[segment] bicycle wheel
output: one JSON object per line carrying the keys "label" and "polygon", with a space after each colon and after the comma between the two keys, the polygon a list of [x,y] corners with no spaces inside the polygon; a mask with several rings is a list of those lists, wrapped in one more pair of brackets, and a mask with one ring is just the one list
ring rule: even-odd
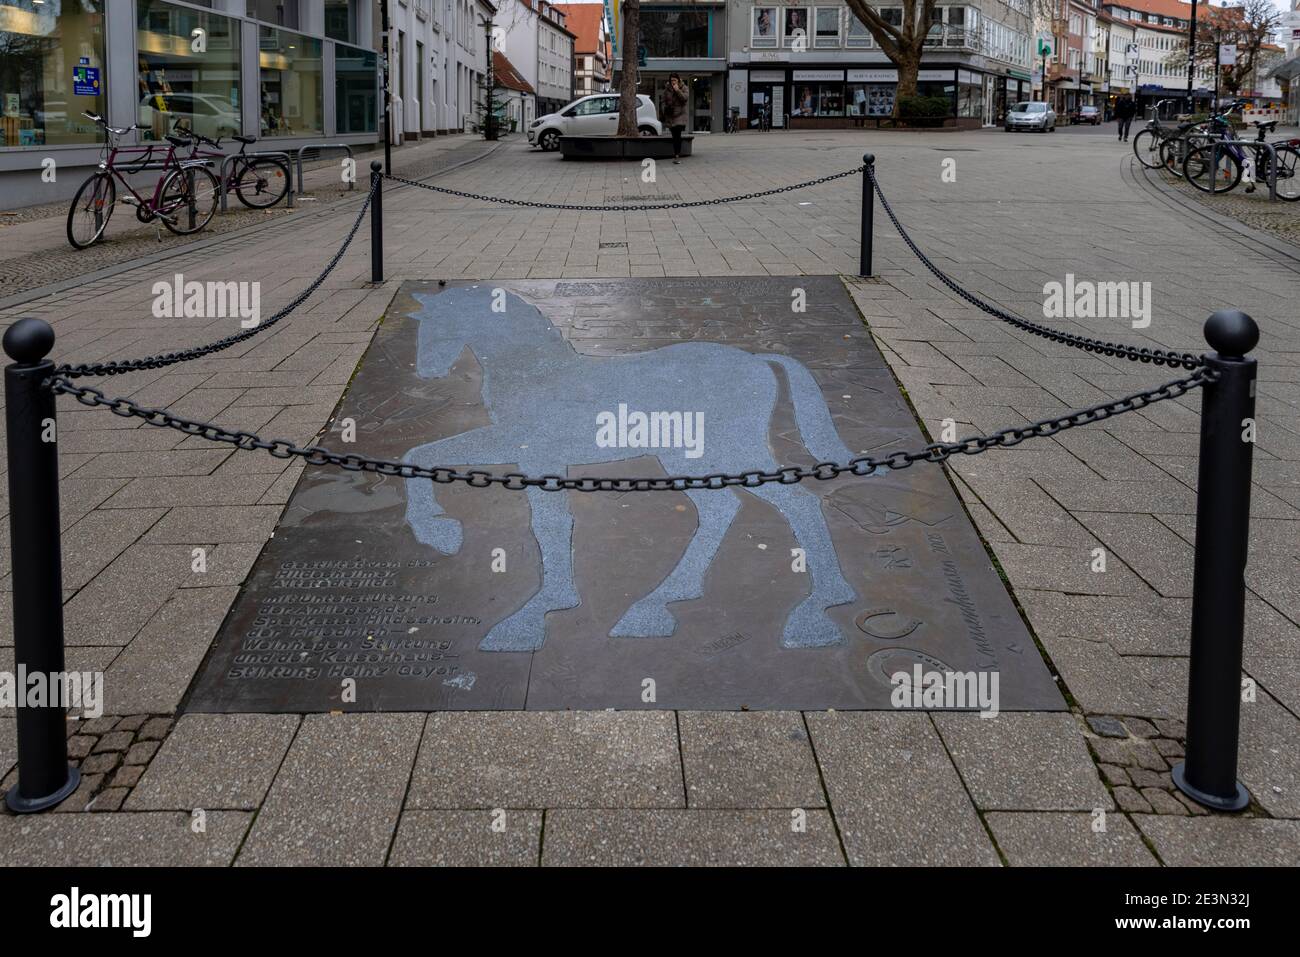
{"label": "bicycle wheel", "polygon": [[193,234],[205,227],[215,213],[219,197],[219,185],[215,175],[203,166],[193,166],[173,170],[164,181],[158,209],[168,230],[179,235]]}
{"label": "bicycle wheel", "polygon": [[1215,148],[1211,145],[1202,145],[1189,152],[1183,162],[1183,175],[1192,186],[1204,192],[1213,193],[1229,191],[1237,186],[1242,176],[1242,166],[1237,157],[1222,145],[1217,149],[1217,164],[1215,158]]}
{"label": "bicycle wheel", "polygon": [[1300,201],[1300,150],[1288,145],[1275,147],[1276,161],[1276,194],[1279,199],[1292,202]]}
{"label": "bicycle wheel", "polygon": [[84,182],[74,197],[68,213],[66,231],[69,242],[75,249],[85,249],[101,239],[113,211],[116,192],[113,177],[107,173],[94,173]]}
{"label": "bicycle wheel", "polygon": [[1165,138],[1159,137],[1150,129],[1144,129],[1134,136],[1132,142],[1132,148],[1135,155],[1141,164],[1147,168],[1158,169],[1161,165],[1160,147]]}
{"label": "bicycle wheel", "polygon": [[255,158],[238,163],[233,171],[234,189],[240,202],[250,208],[261,209],[276,205],[284,196],[288,186],[289,170],[283,163],[269,158]]}

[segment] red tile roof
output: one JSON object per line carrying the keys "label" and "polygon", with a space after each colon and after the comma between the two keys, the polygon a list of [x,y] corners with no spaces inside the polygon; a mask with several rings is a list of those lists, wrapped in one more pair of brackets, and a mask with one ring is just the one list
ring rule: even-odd
{"label": "red tile roof", "polygon": [[535,90],[522,76],[510,62],[505,55],[500,52],[494,51],[493,58],[493,70],[497,85],[523,93],[534,94]]}
{"label": "red tile roof", "polygon": [[604,16],[604,3],[557,3],[552,5],[558,10],[566,14],[566,27],[577,37],[574,52],[580,54],[593,54],[598,52],[599,25]]}

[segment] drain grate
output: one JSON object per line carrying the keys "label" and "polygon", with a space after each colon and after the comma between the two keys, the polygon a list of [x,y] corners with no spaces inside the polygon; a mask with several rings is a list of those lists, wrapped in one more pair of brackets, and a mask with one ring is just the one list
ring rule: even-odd
{"label": "drain grate", "polygon": [[628,248],[628,244],[625,242],[603,242],[599,244],[599,249],[609,249]]}

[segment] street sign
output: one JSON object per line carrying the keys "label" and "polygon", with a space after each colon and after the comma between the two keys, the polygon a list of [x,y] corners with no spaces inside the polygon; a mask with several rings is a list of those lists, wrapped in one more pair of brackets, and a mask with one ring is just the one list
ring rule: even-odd
{"label": "street sign", "polygon": [[1219,58],[1218,62],[1220,66],[1235,66],[1237,62],[1237,55],[1238,49],[1237,44],[1232,43],[1219,44]]}
{"label": "street sign", "polygon": [[1037,57],[1052,56],[1052,41],[1050,37],[1037,37]]}

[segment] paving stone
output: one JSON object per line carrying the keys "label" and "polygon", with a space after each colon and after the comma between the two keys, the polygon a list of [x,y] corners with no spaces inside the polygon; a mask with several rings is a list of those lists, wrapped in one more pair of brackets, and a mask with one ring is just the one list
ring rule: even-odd
{"label": "paving stone", "polygon": [[1047,652],[1076,700],[1084,709],[1108,711],[1112,713],[1157,715],[1174,713],[1182,708],[1170,690],[1154,686],[1133,663],[1132,659],[1118,654],[1108,643],[1047,635],[1040,637]]}
{"label": "paving stone", "polygon": [[1151,812],[1151,807],[1147,800],[1136,789],[1126,786],[1119,786],[1114,788],[1113,795],[1116,803],[1120,809],[1130,812]]}
{"label": "paving stone", "polygon": [[145,769],[143,765],[124,765],[118,769],[109,782],[109,786],[115,788],[119,787],[128,789],[134,787],[139,780]]}
{"label": "paving stone", "polygon": [[124,759],[124,763],[130,765],[142,765],[147,764],[159,748],[159,742],[147,741],[133,744],[127,752]]}
{"label": "paving stone", "polygon": [[88,805],[87,810],[93,812],[118,811],[129,792],[128,788],[122,787],[110,786],[99,792]]}
{"label": "paving stone", "polygon": [[984,817],[1010,866],[1050,867],[1055,866],[1153,866],[1157,863],[1133,826],[1122,814],[1110,813],[1104,816],[1105,831],[1094,831],[1095,816],[1087,813],[1026,813],[992,812]]}
{"label": "paving stone", "polygon": [[168,733],[172,725],[172,719],[155,717],[147,720],[137,733],[137,740],[162,740]]}
{"label": "paving stone", "polygon": [[1188,812],[1181,802],[1175,799],[1171,793],[1154,787],[1144,787],[1141,792],[1157,814],[1168,814],[1180,816],[1186,816]]}
{"label": "paving stone", "polygon": [[577,807],[683,807],[682,775],[674,715],[670,712],[609,712],[442,712],[429,715],[407,802],[409,808]]}
{"label": "paving stone", "polygon": [[77,814],[0,816],[0,866],[222,866],[230,864],[252,817],[251,813],[215,812],[206,815],[205,828],[200,834],[193,831],[189,813],[118,813],[110,814]]}
{"label": "paving stone", "polygon": [[1129,769],[1129,774],[1133,783],[1140,788],[1153,787],[1159,787],[1168,789],[1173,787],[1171,772],[1158,772],[1138,767]]}
{"label": "paving stone", "polygon": [[389,866],[441,867],[536,866],[539,860],[543,813],[531,810],[497,809],[493,810],[461,811],[450,810],[432,811],[409,810],[402,814],[388,860]]}
{"label": "paving stone", "polygon": [[1186,808],[1191,815],[1196,816],[1211,814],[1209,810],[1178,790],[1172,790],[1170,793]]}
{"label": "paving stone", "polygon": [[83,722],[80,729],[82,734],[99,735],[105,734],[113,729],[120,719],[110,716],[108,717],[94,718]]}
{"label": "paving stone", "polygon": [[176,709],[237,592],[236,587],[224,588],[199,588],[178,590],[174,595],[113,663],[105,674],[105,685],[109,708],[120,713],[168,712]]}
{"label": "paving stone", "polygon": [[1134,717],[1126,719],[1125,723],[1132,734],[1138,737],[1145,738],[1154,738],[1158,736],[1158,730],[1152,723],[1141,718]]}
{"label": "paving stone", "polygon": [[1098,767],[1107,783],[1113,786],[1118,786],[1130,784],[1130,779],[1128,774],[1123,767],[1101,763]]}
{"label": "paving stone", "polygon": [[128,810],[223,808],[256,810],[262,803],[300,723],[297,715],[252,715],[190,714],[181,717],[133,792],[128,803]]}
{"label": "paving stone", "polygon": [[972,715],[941,713],[935,715],[935,723],[977,807],[983,810],[1089,810],[1113,806],[1086,747],[1085,740],[1074,717],[1063,713],[1003,713],[991,720]]}
{"label": "paving stone", "polygon": [[1168,761],[1183,757],[1185,753],[1184,747],[1180,742],[1168,739],[1155,739],[1153,743],[1159,753]]}
{"label": "paving stone", "polygon": [[116,767],[121,758],[121,752],[111,752],[93,754],[83,759],[79,766],[83,773],[106,773]]}
{"label": "paving stone", "polygon": [[688,807],[743,808],[779,807],[804,808],[824,806],[825,801],[808,736],[800,712],[679,712],[678,717]]}
{"label": "paving stone", "polygon": [[409,780],[424,719],[422,715],[394,714],[309,715],[304,720],[239,855],[238,865],[378,865],[384,862]]}
{"label": "paving stone", "polygon": [[138,731],[148,719],[148,715],[133,715],[120,718],[115,726],[117,730],[133,731]]}
{"label": "paving stone", "polygon": [[1155,747],[1145,742],[1134,742],[1130,747],[1130,753],[1134,764],[1139,767],[1154,771],[1163,771],[1168,769],[1168,765]]}
{"label": "paving stone", "polygon": [[[690,809],[562,809],[547,812],[541,862],[546,866],[843,866],[844,860],[831,818],[826,811]],[[792,815],[803,815],[797,822]]]}
{"label": "paving stone", "polygon": [[927,715],[872,712],[807,713],[808,726],[849,862],[855,866],[920,865],[998,865],[997,855]]}
{"label": "paving stone", "polygon": [[68,752],[70,757],[77,758],[81,758],[90,754],[96,743],[97,739],[91,736],[78,734],[68,739]]}
{"label": "paving stone", "polygon": [[134,737],[134,733],[127,731],[120,732],[110,732],[101,736],[98,740],[93,750],[94,755],[109,751],[124,751],[131,743]]}
{"label": "paving stone", "polygon": [[1300,750],[1295,746],[1300,737],[1300,721],[1267,693],[1259,692],[1255,703],[1242,703],[1238,767],[1239,777],[1259,804],[1275,817],[1300,818]]}
{"label": "paving stone", "polygon": [[81,773],[79,785],[73,794],[51,810],[56,813],[70,813],[84,811],[92,798],[102,785],[105,777],[103,773],[88,773]]}
{"label": "paving stone", "polygon": [[1184,739],[1186,735],[1186,727],[1184,721],[1177,718],[1156,718],[1154,723],[1160,732],[1168,737]]}
{"label": "paving stone", "polygon": [[1123,723],[1117,718],[1101,716],[1090,716],[1086,719],[1089,726],[1096,734],[1107,737],[1124,739],[1128,737],[1128,732]]}
{"label": "paving stone", "polygon": [[1219,868],[1272,866],[1293,868],[1300,865],[1300,821],[1218,816],[1190,817],[1135,815],[1133,821],[1152,843],[1158,856],[1167,865],[1176,867],[1203,866]]}

